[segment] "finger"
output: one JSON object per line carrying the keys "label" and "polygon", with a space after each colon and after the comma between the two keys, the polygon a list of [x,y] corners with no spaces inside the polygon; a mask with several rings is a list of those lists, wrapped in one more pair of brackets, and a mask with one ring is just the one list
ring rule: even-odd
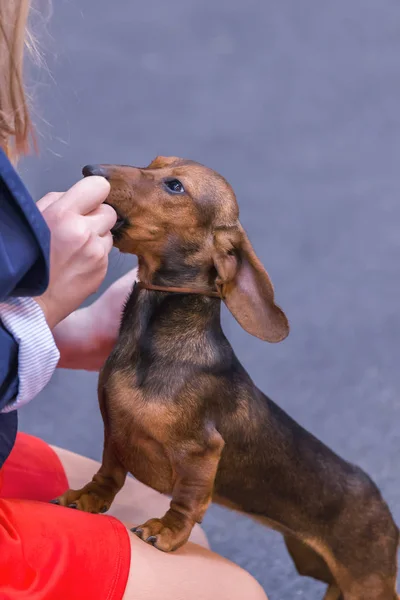
{"label": "finger", "polygon": [[101,241],[105,250],[108,255],[111,251],[113,246],[113,239],[112,235],[109,231],[108,233],[98,238],[101,240]]}
{"label": "finger", "polygon": [[49,192],[36,203],[37,208],[43,213],[48,207],[61,198],[64,194],[64,192]]}
{"label": "finger", "polygon": [[101,205],[106,199],[110,191],[110,185],[105,178],[97,176],[90,176],[79,181],[68,190],[58,201],[59,208],[71,210],[81,215],[85,215],[93,211]]}
{"label": "finger", "polygon": [[117,219],[117,215],[115,211],[110,205],[102,204],[96,209],[90,213],[84,216],[85,222],[92,232],[100,236],[103,236],[110,231],[115,224]]}

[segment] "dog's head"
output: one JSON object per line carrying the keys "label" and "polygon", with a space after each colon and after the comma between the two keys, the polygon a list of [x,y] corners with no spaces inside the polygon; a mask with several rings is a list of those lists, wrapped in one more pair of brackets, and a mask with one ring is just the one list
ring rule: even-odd
{"label": "dog's head", "polygon": [[288,334],[289,328],[285,313],[274,303],[274,292],[270,278],[255,253],[239,221],[239,211],[235,195],[230,185],[221,175],[198,163],[173,157],[157,157],[147,168],[112,165],[89,165],[83,168],[83,175],[101,175],[107,178],[112,186],[107,202],[117,211],[118,220],[113,231],[114,245],[123,252],[136,254],[144,266],[150,282],[155,273],[160,275],[158,280],[167,285],[186,285],[200,280],[208,282],[210,289],[219,289],[229,310],[244,329],[253,335],[267,341],[276,342],[283,340]]}

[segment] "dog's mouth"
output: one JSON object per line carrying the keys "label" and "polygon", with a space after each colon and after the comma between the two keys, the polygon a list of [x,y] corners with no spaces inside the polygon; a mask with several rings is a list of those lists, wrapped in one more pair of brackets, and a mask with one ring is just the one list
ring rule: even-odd
{"label": "dog's mouth", "polygon": [[[103,202],[110,206],[114,209],[117,214],[117,220],[111,231],[112,235],[115,241],[121,236],[125,227],[129,225],[128,219],[121,214],[114,204],[108,201]],[[103,177],[109,181],[109,178],[106,170],[100,165],[87,165],[82,168],[82,173],[84,177],[95,176],[99,176]]]}
{"label": "dog's mouth", "polygon": [[116,211],[117,215],[117,220],[115,224],[111,230],[111,233],[114,239],[117,239],[122,236],[123,230],[128,224],[128,219],[121,215],[115,206],[111,203],[107,201],[103,203],[106,204],[110,206]]}

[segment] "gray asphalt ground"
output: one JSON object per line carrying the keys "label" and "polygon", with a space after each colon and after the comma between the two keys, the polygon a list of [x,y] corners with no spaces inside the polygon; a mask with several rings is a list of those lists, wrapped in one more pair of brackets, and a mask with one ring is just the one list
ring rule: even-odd
{"label": "gray asphalt ground", "polygon": [[[147,2],[92,0],[57,0],[46,31],[39,27],[50,73],[33,71],[36,118],[40,132],[41,158],[26,160],[21,170],[35,198],[50,190],[63,190],[80,177],[81,166],[89,162],[147,164],[158,154],[183,156],[201,161],[224,174],[237,191],[243,224],[275,284],[278,300],[290,317],[291,336],[281,345],[267,345],[248,336],[225,314],[225,328],[237,352],[258,385],[295,418],[343,456],[365,468],[378,483],[400,523],[399,429],[400,393],[399,347],[400,339],[400,4],[394,0],[277,1],[265,0],[151,0]],[[249,570],[262,584],[272,600],[321,599],[322,586],[297,576],[278,535],[224,509],[212,506],[204,523],[213,548]],[[96,401],[96,375],[80,372],[58,371],[41,397],[20,412],[21,429],[97,459],[102,447],[102,427]],[[114,253],[105,287],[134,263]]]}

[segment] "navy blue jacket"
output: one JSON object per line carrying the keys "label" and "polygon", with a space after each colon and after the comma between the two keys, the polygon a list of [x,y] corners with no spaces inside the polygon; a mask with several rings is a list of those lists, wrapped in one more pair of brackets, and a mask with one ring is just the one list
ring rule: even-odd
{"label": "navy blue jacket", "polygon": [[[36,296],[42,294],[48,286],[49,274],[50,231],[30,195],[2,150],[0,148],[0,302],[12,296]],[[18,388],[18,347],[14,340],[0,322],[0,410],[16,395]],[[17,411],[0,414],[0,467],[8,456],[14,444],[17,430]]]}

